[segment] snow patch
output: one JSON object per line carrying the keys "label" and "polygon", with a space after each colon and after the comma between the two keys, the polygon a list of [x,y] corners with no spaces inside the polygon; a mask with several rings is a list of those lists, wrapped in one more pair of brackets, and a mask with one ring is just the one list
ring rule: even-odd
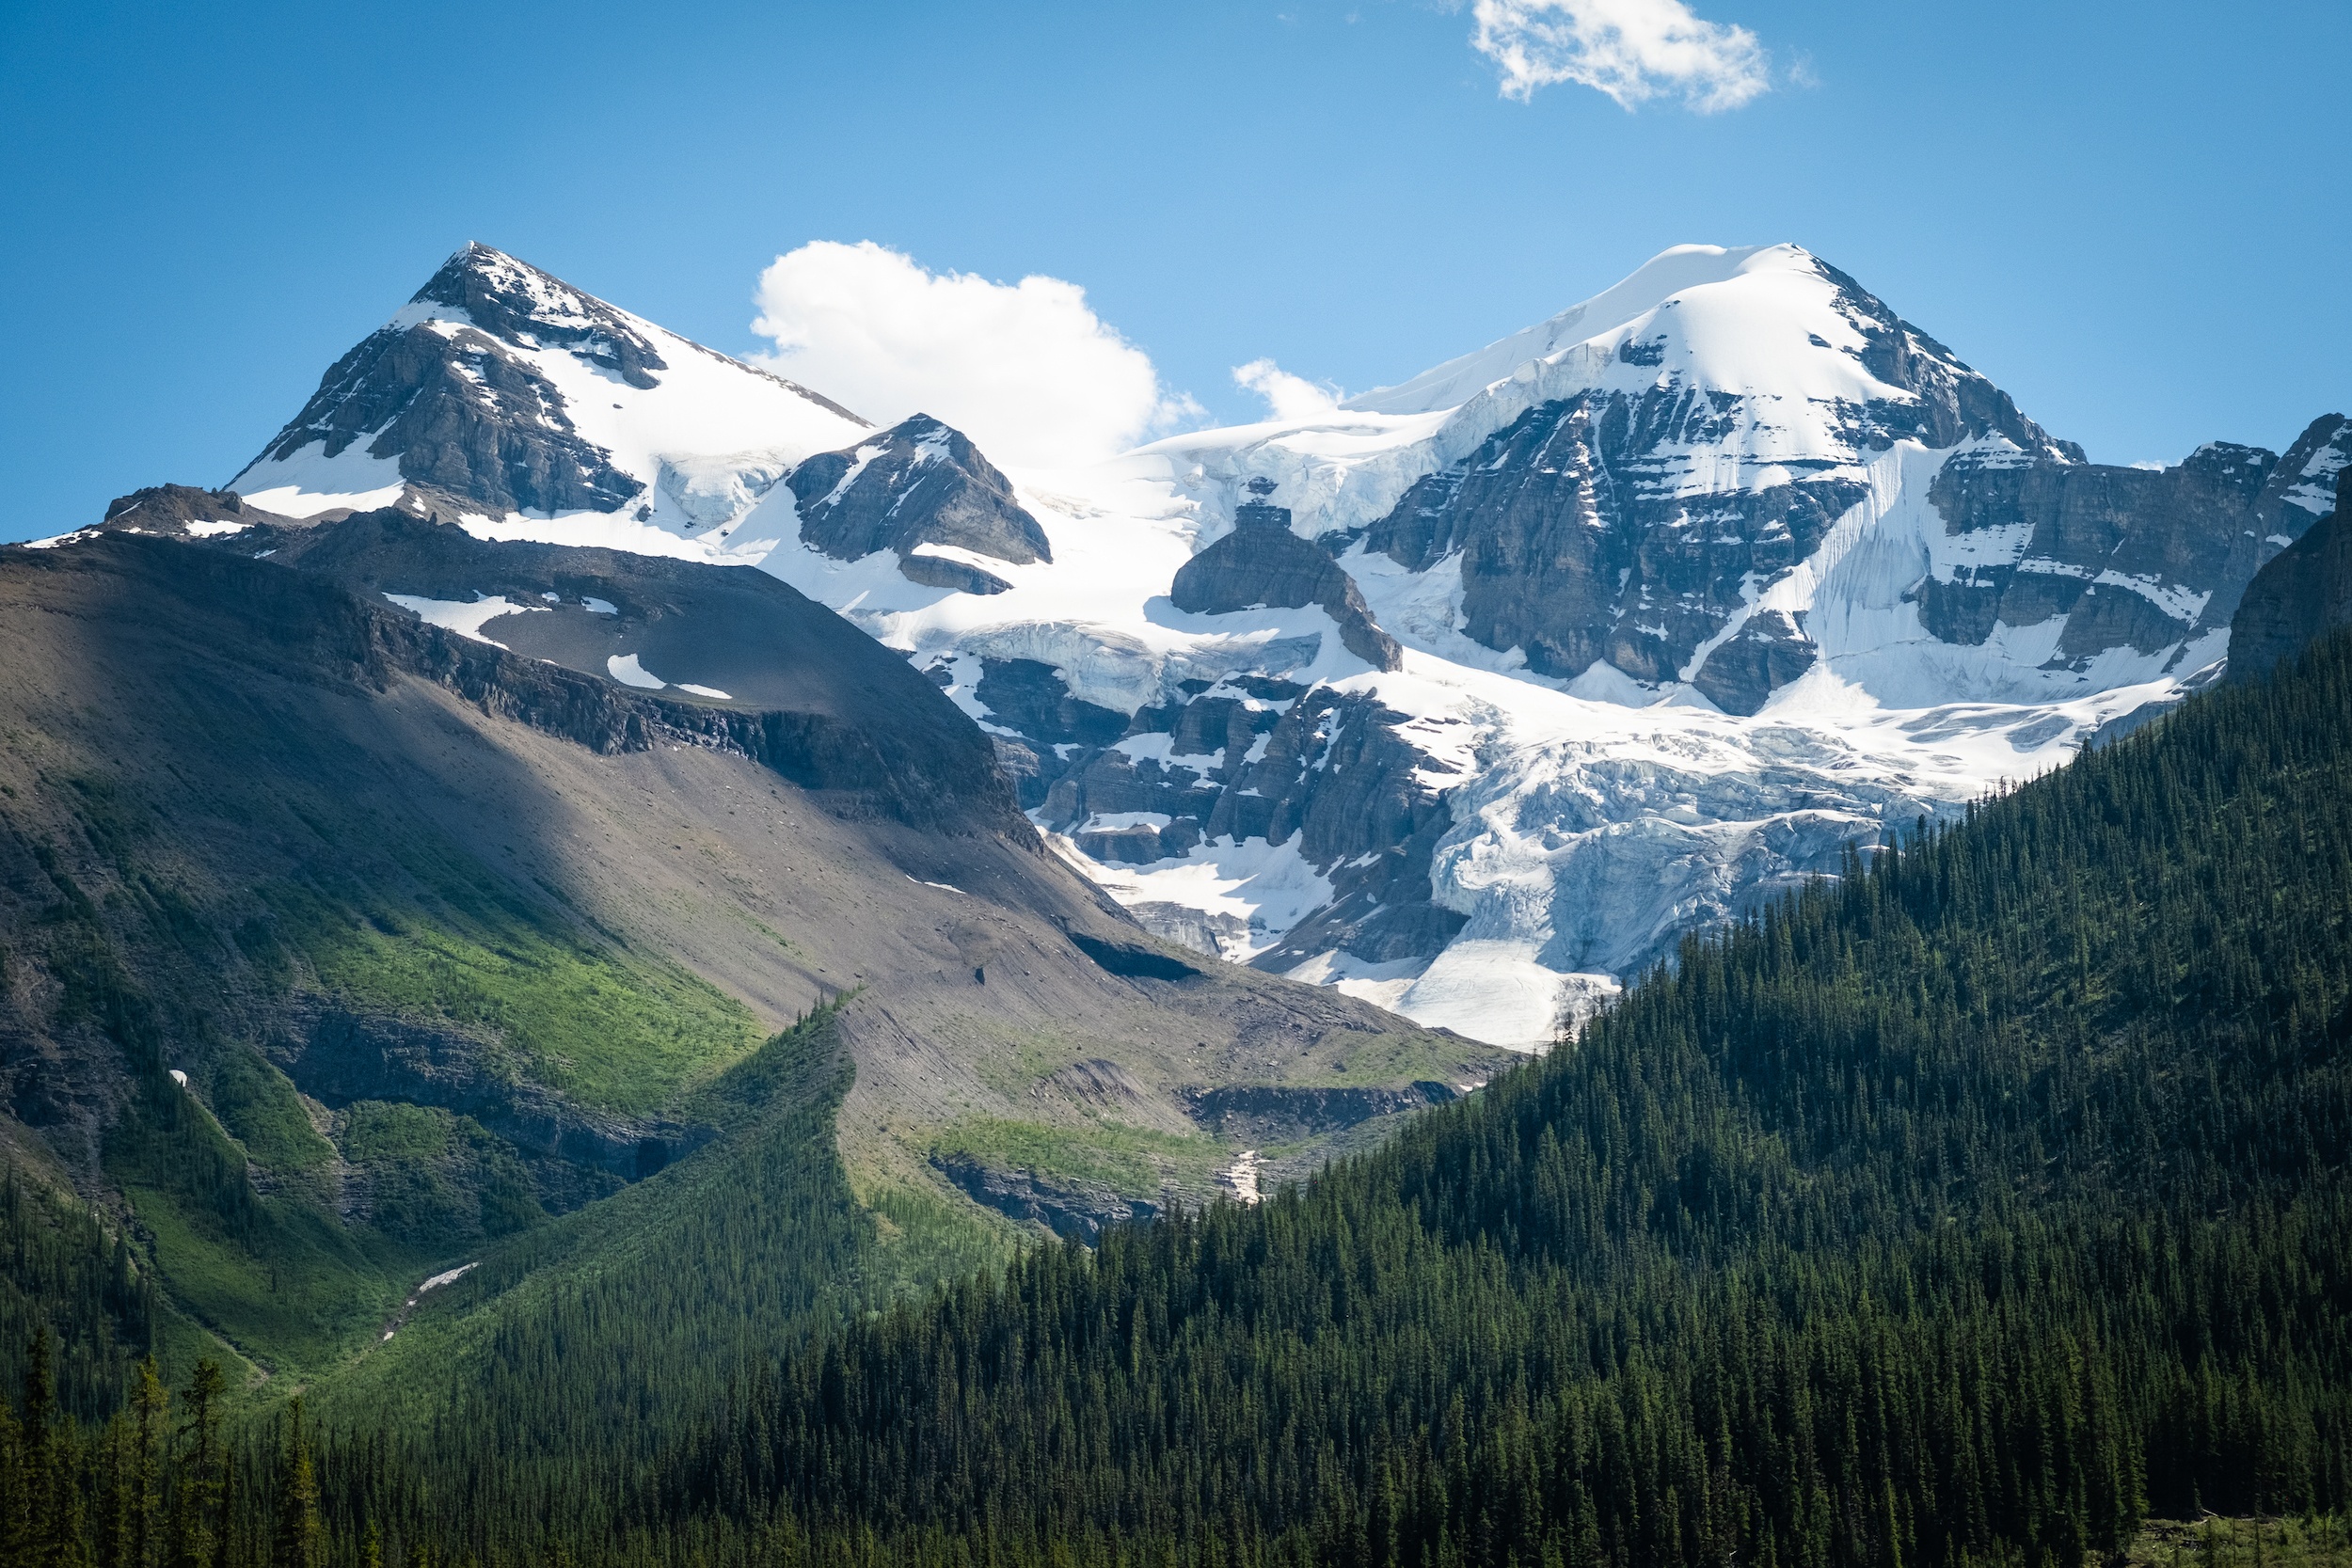
{"label": "snow patch", "polygon": [[507,645],[484,635],[483,628],[489,621],[510,614],[546,611],[548,606],[512,603],[502,595],[485,597],[478,594],[472,601],[448,601],[386,592],[384,598],[416,614],[426,623],[471,640],[504,649]]}
{"label": "snow patch", "polygon": [[608,673],[612,679],[624,685],[643,689],[657,690],[667,689],[668,683],[644,671],[640,661],[640,656],[633,654],[609,656],[607,662]]}

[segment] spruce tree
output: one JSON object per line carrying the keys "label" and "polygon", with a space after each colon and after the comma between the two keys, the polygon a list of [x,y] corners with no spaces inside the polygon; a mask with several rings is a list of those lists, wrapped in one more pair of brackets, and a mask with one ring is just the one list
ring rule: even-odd
{"label": "spruce tree", "polygon": [[287,1417],[287,1435],[278,1481],[272,1568],[323,1568],[323,1543],[319,1506],[320,1493],[301,1396],[294,1397]]}

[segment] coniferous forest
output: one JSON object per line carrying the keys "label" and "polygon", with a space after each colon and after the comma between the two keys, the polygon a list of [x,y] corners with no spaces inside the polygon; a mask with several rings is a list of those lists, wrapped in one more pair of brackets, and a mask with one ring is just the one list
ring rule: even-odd
{"label": "coniferous forest", "polygon": [[[143,1307],[87,1237],[8,1201],[10,1246],[40,1246],[45,1306],[6,1321],[70,1323],[76,1357],[61,1360],[37,1327],[0,1449],[0,1552],[9,1562],[230,1568],[384,1563],[1279,1563],[1465,1568],[1737,1563],[1793,1568],[2077,1562],[2119,1554],[2146,1517],[2338,1513],[2352,1496],[2352,636],[2337,635],[2263,684],[2226,688],[2064,768],[1684,945],[1574,1040],[1297,1189],[1041,1248],[914,1300],[847,1306],[685,1410],[647,1417],[595,1461],[485,1462],[537,1414],[611,1408],[612,1358],[564,1354],[574,1319],[513,1320],[499,1343],[494,1396],[319,1425],[294,1405],[253,1425],[223,1423],[216,1370],[170,1394],[135,1362]],[[660,1339],[661,1304],[607,1295],[585,1344]]]}

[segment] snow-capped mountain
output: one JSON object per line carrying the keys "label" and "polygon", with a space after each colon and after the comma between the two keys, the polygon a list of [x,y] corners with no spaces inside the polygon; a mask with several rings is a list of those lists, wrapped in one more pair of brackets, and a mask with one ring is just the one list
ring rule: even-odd
{"label": "snow-capped mountain", "polygon": [[397,315],[336,363],[308,404],[230,485],[269,512],[298,517],[392,504],[406,496],[423,507],[483,517],[617,514],[680,535],[720,537],[784,474],[807,456],[858,438],[866,422],[806,388],[709,350],[600,301],[501,252],[471,244],[452,257]]}
{"label": "snow-capped mountain", "polygon": [[[2253,573],[2327,509],[2352,430],[2330,415],[2285,454],[2215,445],[2161,472],[2098,466],[2026,418],[2005,393],[1837,270],[1794,245],[1673,249],[1604,293],[1523,333],[1315,417],[1179,436],[1085,470],[998,472],[959,435],[929,420],[871,433],[811,395],[713,356],[746,398],[723,439],[660,449],[644,422],[598,421],[573,385],[630,387],[635,342],[673,364],[703,352],[491,252],[463,252],[395,324],[353,353],[238,488],[279,512],[282,469],[359,448],[406,466],[405,415],[371,390],[420,326],[445,348],[427,383],[448,412],[438,451],[485,450],[465,421],[504,421],[575,488],[523,490],[433,457],[399,473],[476,533],[758,562],[916,660],[991,734],[1034,819],[1148,926],[1200,948],[1341,989],[1498,1044],[1540,1044],[1567,1010],[1668,952],[1680,934],[1798,877],[1835,868],[1843,847],[2057,764],[2101,727],[2157,709],[2219,667],[2232,609]],[[476,338],[541,377],[539,426],[508,415]],[[708,513],[664,509],[665,474],[697,461],[729,476]],[[466,303],[480,293],[524,298],[540,313]]]}

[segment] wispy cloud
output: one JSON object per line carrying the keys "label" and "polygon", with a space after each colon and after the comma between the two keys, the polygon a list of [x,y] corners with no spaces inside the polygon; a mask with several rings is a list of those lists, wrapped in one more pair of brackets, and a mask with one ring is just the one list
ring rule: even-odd
{"label": "wispy cloud", "polygon": [[1263,357],[1234,368],[1232,372],[1235,384],[1263,397],[1276,420],[1311,420],[1334,409],[1341,396],[1337,388],[1322,386],[1280,369],[1271,357]]}
{"label": "wispy cloud", "polygon": [[1105,457],[1201,412],[1192,400],[1164,388],[1150,357],[1095,315],[1079,285],[1037,274],[1009,285],[970,274],[930,271],[904,254],[873,243],[816,242],[779,257],[759,277],[756,330],[777,345],[759,360],[885,425],[922,411],[964,431],[992,458],[1010,464],[1051,466]]}
{"label": "wispy cloud", "polygon": [[1497,64],[1502,95],[1526,101],[1540,87],[1567,82],[1595,88],[1628,109],[1661,96],[1677,96],[1691,108],[1706,114],[1740,107],[1771,88],[1769,55],[1748,28],[1698,18],[1682,0],[1474,0],[1472,46]]}

